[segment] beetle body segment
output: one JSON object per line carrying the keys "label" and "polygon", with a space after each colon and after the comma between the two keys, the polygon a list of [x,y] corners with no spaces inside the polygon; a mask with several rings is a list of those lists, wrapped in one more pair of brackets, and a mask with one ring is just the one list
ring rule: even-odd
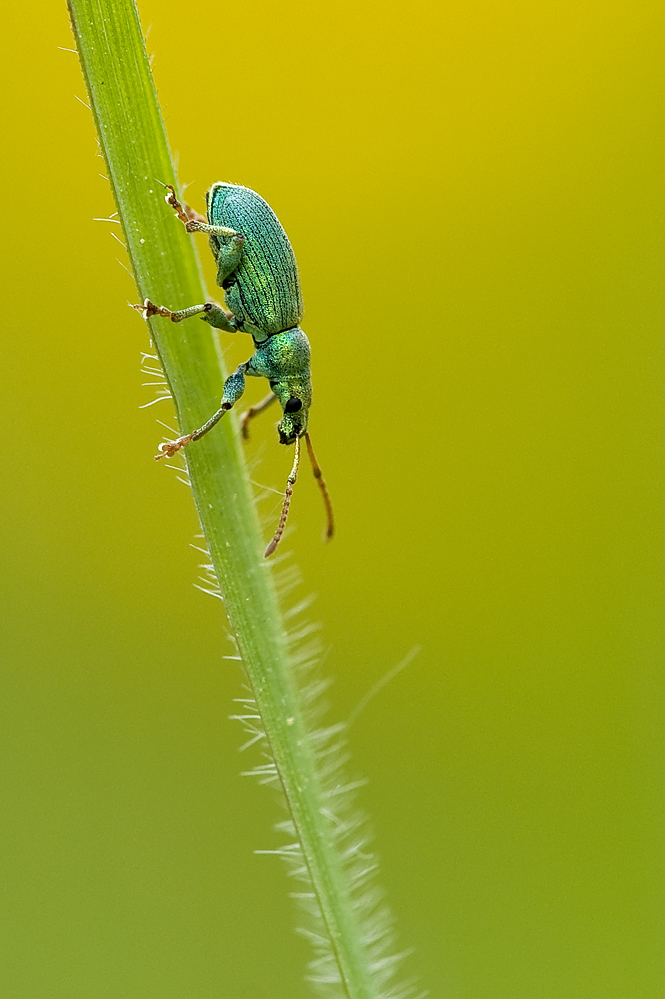
{"label": "beetle body segment", "polygon": [[[295,256],[288,238],[275,214],[263,198],[254,191],[241,186],[221,182],[213,185],[206,194],[208,220],[211,225],[232,229],[245,238],[244,248],[238,265],[232,273],[219,281],[219,274],[223,274],[222,266],[218,275],[218,284],[224,288],[226,303],[233,314],[238,329],[252,334],[257,344],[275,334],[298,327],[302,316],[302,300]],[[220,263],[220,255],[230,241],[225,237],[210,235],[209,242],[216,260]]]}
{"label": "beetle body segment", "polygon": [[312,398],[310,370],[310,344],[304,332],[297,327],[273,335],[262,343],[257,344],[257,350],[250,360],[247,373],[265,376],[284,411],[278,427],[280,443],[289,444],[306,432],[308,424],[308,416]]}

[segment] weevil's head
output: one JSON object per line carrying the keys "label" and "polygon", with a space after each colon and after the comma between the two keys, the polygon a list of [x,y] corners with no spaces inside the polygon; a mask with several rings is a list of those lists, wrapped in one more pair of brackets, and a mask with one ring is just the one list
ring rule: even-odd
{"label": "weevil's head", "polygon": [[309,399],[304,399],[294,391],[286,400],[283,406],[283,415],[278,425],[280,444],[290,445],[299,437],[305,434],[308,423]]}

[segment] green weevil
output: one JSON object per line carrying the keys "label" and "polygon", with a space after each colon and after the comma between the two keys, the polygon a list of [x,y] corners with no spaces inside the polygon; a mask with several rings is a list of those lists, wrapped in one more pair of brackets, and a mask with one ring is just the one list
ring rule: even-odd
{"label": "green weevil", "polygon": [[299,326],[302,315],[302,301],[296,261],[290,242],[276,215],[260,195],[244,186],[221,182],[213,185],[206,194],[207,219],[180,203],[172,186],[166,185],[166,201],[189,232],[206,232],[217,266],[217,283],[224,291],[227,310],[212,302],[175,311],[153,304],[149,299],[134,308],[143,312],[145,318],[158,315],[178,322],[196,315],[215,328],[229,332],[247,332],[253,337],[255,353],[226,379],[220,407],[202,427],[175,440],[161,444],[156,459],[173,456],[178,450],[209,432],[243,395],[246,375],[268,378],[271,391],[263,400],[242,415],[241,424],[243,436],[247,438],[249,421],[278,399],[284,412],[278,426],[280,444],[295,445],[294,463],[288,479],[278,528],[265,552],[265,558],[274,552],[283,534],[300,461],[300,438],[304,436],[313,471],[322,493],[327,515],[327,538],[333,537],[334,525],[331,501],[311,444],[308,428],[309,411],[312,400],[309,341]]}

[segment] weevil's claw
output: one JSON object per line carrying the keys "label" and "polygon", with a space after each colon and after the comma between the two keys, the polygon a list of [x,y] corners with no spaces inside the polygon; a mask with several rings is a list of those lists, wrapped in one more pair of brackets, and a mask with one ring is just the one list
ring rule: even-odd
{"label": "weevil's claw", "polygon": [[150,303],[146,298],[144,304],[136,304],[128,303],[131,308],[141,313],[144,319],[147,320],[148,317],[147,312],[147,308]]}
{"label": "weevil's claw", "polygon": [[193,433],[182,437],[174,441],[168,441],[163,443],[158,446],[159,454],[155,456],[155,460],[159,460],[165,457],[171,458],[183,447],[190,443],[193,438]]}

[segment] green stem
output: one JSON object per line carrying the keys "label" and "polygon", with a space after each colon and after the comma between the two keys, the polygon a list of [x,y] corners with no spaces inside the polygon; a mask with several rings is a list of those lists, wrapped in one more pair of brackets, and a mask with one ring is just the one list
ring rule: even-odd
{"label": "green stem", "polygon": [[[195,502],[226,608],[250,682],[263,729],[291,813],[302,855],[329,939],[340,982],[340,993],[354,999],[372,999],[377,993],[343,864],[334,842],[333,821],[324,814],[331,806],[317,774],[315,754],[307,735],[287,655],[284,632],[271,575],[262,556],[264,544],[234,420],[226,419],[211,435],[185,452]],[[160,181],[178,186],[146,52],[137,10],[131,0],[69,0],[70,16],[91,104],[140,297],[176,308],[208,301],[192,241],[165,204]],[[152,336],[172,393],[182,432],[203,424],[221,395],[224,376],[212,334],[204,324],[192,321],[176,326],[162,318],[151,319]]]}

